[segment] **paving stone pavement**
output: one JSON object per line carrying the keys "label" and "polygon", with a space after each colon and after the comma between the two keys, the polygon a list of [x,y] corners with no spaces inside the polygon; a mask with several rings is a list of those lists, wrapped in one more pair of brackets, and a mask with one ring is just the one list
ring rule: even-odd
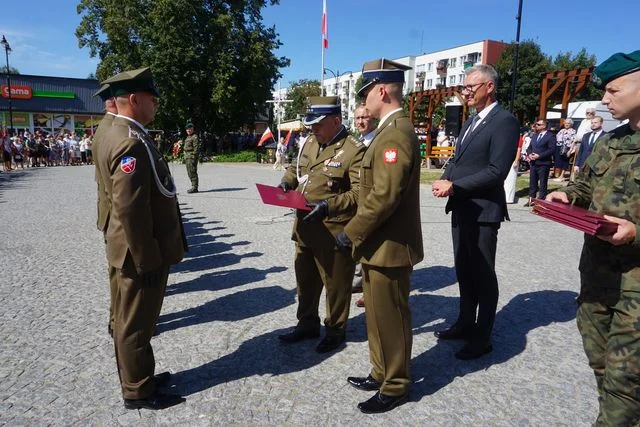
{"label": "paving stone pavement", "polygon": [[504,223],[499,232],[497,268],[501,289],[492,354],[476,361],[462,362],[452,356],[461,343],[438,343],[431,332],[456,320],[458,290],[453,265],[449,218],[444,212],[444,201],[431,197],[429,186],[422,186],[421,205],[425,260],[415,267],[411,296],[414,336],[410,401],[389,414],[362,415],[355,406],[373,394],[350,388],[345,377],[368,374],[369,364],[363,310],[352,305],[347,347],[330,355],[315,354],[313,341],[291,346],[280,344],[276,336],[295,324],[296,300],[291,232],[293,217],[288,209],[262,205],[253,183],[278,184],[281,173],[259,164],[204,164],[199,167],[201,193],[189,195],[185,166],[174,163],[172,169],[180,192],[179,197],[191,249],[184,261],[173,268],[158,327],[160,333],[153,341],[158,371],[173,371],[172,389],[187,396],[187,403],[163,411],[125,410],[122,405],[112,343],[107,333],[108,289],[103,239],[95,227],[95,186],[92,167],[40,168],[0,174],[0,254],[2,261],[0,285],[0,425],[236,425],[241,426],[298,425],[569,426],[590,425],[597,413],[595,382],[587,363],[575,325],[575,298],[579,288],[577,266],[582,240],[581,233],[539,218],[520,206],[510,205],[511,222]]}

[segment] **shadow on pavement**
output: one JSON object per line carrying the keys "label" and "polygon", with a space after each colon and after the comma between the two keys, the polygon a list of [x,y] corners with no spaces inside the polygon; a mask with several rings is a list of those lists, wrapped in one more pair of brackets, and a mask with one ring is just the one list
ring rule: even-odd
{"label": "shadow on pavement", "polygon": [[[412,359],[413,384],[411,390],[412,400],[417,401],[424,397],[435,393],[452,382],[456,378],[502,363],[523,352],[527,344],[527,334],[534,329],[558,322],[567,322],[575,319],[577,308],[575,300],[577,293],[569,291],[556,291],[546,290],[517,295],[497,313],[496,317],[493,341],[493,352],[479,359],[468,361],[455,360],[454,353],[464,344],[460,341],[440,341],[437,345]],[[437,306],[438,312],[431,317],[436,318],[449,317],[448,313],[452,312],[457,315],[458,298],[427,295],[419,295],[412,306],[414,313],[420,316],[421,311],[434,310]],[[443,305],[445,309],[445,317],[440,311]],[[429,319],[419,319],[421,323]]]}
{"label": "shadow on pavement", "polygon": [[216,321],[235,321],[249,318],[281,309],[294,303],[295,290],[286,290],[278,286],[249,289],[211,300],[199,306],[172,313],[164,314],[159,317],[156,328],[159,333],[184,327]]}
{"label": "shadow on pavement", "polygon": [[245,268],[225,270],[217,272],[207,273],[195,279],[183,282],[173,284],[167,287],[166,294],[167,296],[197,291],[217,291],[256,282],[260,282],[266,278],[267,274],[283,272],[288,268],[281,266],[273,266],[267,269]]}
{"label": "shadow on pavement", "polygon": [[240,187],[232,187],[228,188],[221,188],[205,190],[199,190],[199,193],[203,193],[220,192],[224,192],[241,191],[245,190],[248,188]]}

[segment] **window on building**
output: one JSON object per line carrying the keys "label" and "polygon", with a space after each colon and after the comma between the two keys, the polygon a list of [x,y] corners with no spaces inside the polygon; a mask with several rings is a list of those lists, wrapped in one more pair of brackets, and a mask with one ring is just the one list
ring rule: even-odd
{"label": "window on building", "polygon": [[457,76],[453,75],[449,77],[449,85],[455,85],[456,83],[456,77]]}
{"label": "window on building", "polygon": [[427,71],[432,71],[433,69],[433,62],[431,62],[427,64]]}
{"label": "window on building", "polygon": [[449,62],[449,66],[452,67],[456,67],[457,65],[457,58],[451,58]]}
{"label": "window on building", "polygon": [[416,66],[416,71],[417,73],[422,72],[426,71],[425,70],[425,64],[421,64]]}
{"label": "window on building", "polygon": [[462,55],[461,57],[460,55],[460,64],[463,65],[467,58],[466,59],[466,55]]}
{"label": "window on building", "polygon": [[458,83],[461,84],[463,83],[465,76],[465,74],[460,74],[459,76]]}
{"label": "window on building", "polygon": [[426,88],[431,88],[433,85],[433,80],[431,79],[427,79],[426,84]]}

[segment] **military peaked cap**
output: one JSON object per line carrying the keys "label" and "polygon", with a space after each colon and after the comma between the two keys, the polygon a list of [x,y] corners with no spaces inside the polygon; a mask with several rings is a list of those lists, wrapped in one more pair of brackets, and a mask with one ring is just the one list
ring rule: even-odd
{"label": "military peaked cap", "polygon": [[341,105],[338,96],[316,96],[307,98],[307,113],[303,120],[303,125],[308,126],[318,123],[328,115],[341,115]]}
{"label": "military peaked cap", "polygon": [[114,95],[111,94],[110,87],[108,84],[103,84],[100,88],[93,96],[99,96],[103,102],[104,101],[105,101],[112,97]]}
{"label": "military peaked cap", "polygon": [[186,122],[185,129],[193,129],[194,127],[192,123],[188,122],[187,124]]}
{"label": "military peaked cap", "polygon": [[367,62],[363,66],[362,71],[363,85],[359,90],[357,95],[363,95],[366,89],[377,83],[404,83],[404,72],[411,69],[411,67],[383,58]]}
{"label": "military peaked cap", "polygon": [[125,95],[137,92],[149,92],[158,97],[160,96],[154,82],[152,73],[150,68],[146,67],[140,69],[125,71],[109,78],[101,83],[108,84],[112,95],[115,96]]}
{"label": "military peaked cap", "polygon": [[607,84],[618,77],[638,71],[640,71],[640,49],[628,54],[622,53],[616,53],[603,62],[595,68],[592,74],[592,80],[595,85],[600,88],[604,88]]}

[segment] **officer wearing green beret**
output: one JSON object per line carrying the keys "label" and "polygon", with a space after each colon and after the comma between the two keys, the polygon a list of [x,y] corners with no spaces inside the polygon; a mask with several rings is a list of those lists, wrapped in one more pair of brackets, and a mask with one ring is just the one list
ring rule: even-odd
{"label": "officer wearing green beret", "polygon": [[110,208],[106,232],[107,260],[114,269],[117,283],[114,307],[114,327],[113,334],[116,357],[125,409],[162,409],[184,402],[181,396],[161,393],[158,389],[170,379],[169,372],[154,376],[155,362],[150,341],[159,315],[167,282],[169,267],[182,259],[187,248],[174,185],[167,163],[155,147],[145,128],[154,119],[158,104],[158,93],[149,68],[123,72],[105,81],[116,101],[118,112],[99,147],[98,166]]}
{"label": "officer wearing green beret", "polygon": [[[108,222],[110,208],[100,170],[99,161],[99,147],[103,142],[104,136],[111,125],[118,112],[114,97],[111,94],[108,84],[103,84],[99,90],[93,95],[100,97],[104,103],[105,113],[94,134],[93,141],[93,156],[95,167],[95,178],[97,185],[97,229],[105,234]],[[113,306],[117,283],[115,278],[116,270],[109,264],[108,271],[110,286],[110,301],[108,331],[111,336],[113,335],[114,319],[114,315]]]}
{"label": "officer wearing green beret", "polygon": [[615,129],[596,141],[594,148],[574,181],[563,189],[549,194],[546,199],[578,205],[603,214],[608,219],[618,224],[617,231],[611,236],[584,236],[584,244],[579,265],[581,284],[577,322],[589,364],[594,369],[599,395],[599,412],[595,426],[628,426],[640,424],[640,50],[628,54],[616,53],[593,70],[592,82],[606,90],[601,103],[606,105],[614,118],[620,120],[629,119],[628,123]]}
{"label": "officer wearing green beret", "polygon": [[336,249],[335,238],[355,213],[360,180],[359,175],[362,156],[366,147],[360,141],[349,135],[342,123],[340,102],[338,97],[309,97],[307,114],[303,120],[304,125],[310,127],[313,135],[300,147],[297,162],[291,165],[284,175],[280,186],[284,191],[299,190],[309,202],[310,212],[297,210],[292,238],[295,242],[295,270],[298,296],[297,325],[292,332],[279,336],[280,341],[293,343],[318,337],[320,333],[319,300],[324,286],[326,290],[326,302],[325,335],[316,348],[316,352],[323,353],[335,350],[345,341],[345,331],[348,318],[351,298],[351,285],[356,264],[349,253]]}
{"label": "officer wearing green beret", "polygon": [[385,59],[364,63],[362,78],[364,83],[360,91],[371,116],[379,120],[377,130],[362,160],[360,189],[357,213],[337,237],[337,245],[342,248],[353,247],[354,256],[361,262],[367,331],[372,368],[368,377],[348,377],[348,383],[361,390],[378,392],[357,406],[364,413],[377,413],[388,411],[407,401],[410,378],[410,362],[412,343],[412,329],[409,302],[410,276],[414,265],[423,259],[423,252],[419,197],[420,158],[418,140],[412,124],[402,108],[402,91],[406,66]]}
{"label": "officer wearing green beret", "polygon": [[194,127],[190,122],[186,126],[186,130],[187,136],[184,141],[183,149],[184,153],[184,159],[186,166],[188,176],[191,182],[191,188],[186,193],[198,193],[198,178],[197,169],[200,145],[198,136],[194,132]]}

